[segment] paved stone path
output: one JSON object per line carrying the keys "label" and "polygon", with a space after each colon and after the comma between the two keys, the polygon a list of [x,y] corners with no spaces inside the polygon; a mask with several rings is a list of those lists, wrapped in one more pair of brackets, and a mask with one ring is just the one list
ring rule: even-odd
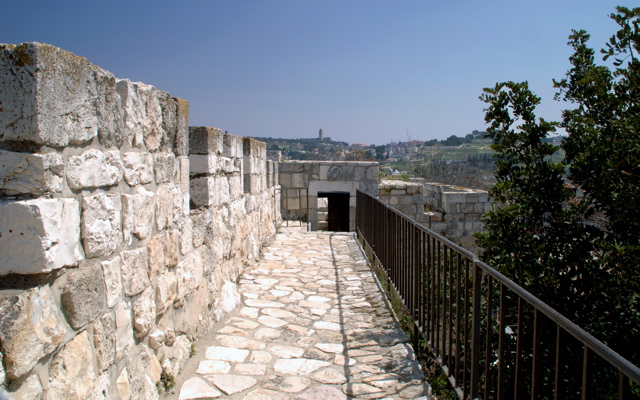
{"label": "paved stone path", "polygon": [[[163,398],[184,400],[221,398],[250,400],[267,399],[331,400],[346,399],[430,399],[429,390],[406,336],[400,329],[353,234],[337,233],[302,232],[299,228],[283,228],[270,247],[264,249],[261,261],[248,268],[238,282],[243,304],[218,323],[209,337],[197,342],[197,355],[188,362],[197,364],[197,371],[179,377],[172,393]],[[201,342],[208,342],[206,347],[200,347]]]}

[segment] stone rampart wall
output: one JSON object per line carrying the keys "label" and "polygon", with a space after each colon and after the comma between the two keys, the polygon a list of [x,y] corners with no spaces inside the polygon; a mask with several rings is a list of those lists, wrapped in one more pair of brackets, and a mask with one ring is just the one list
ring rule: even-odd
{"label": "stone rampart wall", "polygon": [[98,399],[158,398],[157,383],[178,372],[190,354],[192,340],[206,332],[224,312],[232,311],[239,299],[234,283],[246,263],[257,258],[261,246],[273,236],[279,222],[280,204],[276,195],[277,163],[266,160],[266,144],[204,127],[188,127],[188,103],[148,85],[118,79],[82,58],[47,44],[0,45],[0,385],[12,393],[12,398],[47,399],[87,398]]}
{"label": "stone rampart wall", "polygon": [[453,242],[476,254],[480,254],[481,248],[477,246],[474,234],[483,230],[484,226],[480,217],[492,207],[486,191],[465,188],[418,180],[408,182],[392,180],[386,180],[381,182],[379,189],[379,198],[387,204],[409,216],[426,227],[447,238]]}

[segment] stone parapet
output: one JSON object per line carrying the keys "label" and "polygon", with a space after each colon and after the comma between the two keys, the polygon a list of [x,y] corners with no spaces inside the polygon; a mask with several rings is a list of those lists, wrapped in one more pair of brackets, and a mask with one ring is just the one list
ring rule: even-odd
{"label": "stone parapet", "polygon": [[[19,398],[157,398],[160,374],[176,374],[189,356],[191,341],[209,330],[214,322],[236,305],[235,281],[247,262],[257,259],[261,246],[274,235],[280,219],[279,198],[276,194],[278,162],[267,162],[265,143],[225,134],[217,128],[188,127],[188,103],[146,84],[120,80],[83,58],[47,44],[27,43],[19,45],[0,45],[0,301],[0,385]],[[245,190],[244,170],[248,173],[249,189]]]}

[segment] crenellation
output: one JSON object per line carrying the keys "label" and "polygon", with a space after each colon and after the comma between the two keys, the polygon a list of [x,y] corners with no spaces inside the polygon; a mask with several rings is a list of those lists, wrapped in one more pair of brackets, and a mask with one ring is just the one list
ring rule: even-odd
{"label": "crenellation", "polygon": [[0,384],[16,396],[55,398],[74,394],[81,398],[157,398],[156,384],[162,373],[176,375],[189,357],[191,340],[207,332],[216,320],[232,310],[239,301],[234,282],[247,264],[258,257],[261,246],[274,236],[281,217],[277,161],[267,161],[266,144],[206,127],[188,127],[188,103],[143,83],[118,79],[83,58],[49,45],[29,43],[16,46],[0,44],[0,97],[4,110],[0,114],[0,271],[0,276],[30,275],[37,285],[27,290],[0,290]]}

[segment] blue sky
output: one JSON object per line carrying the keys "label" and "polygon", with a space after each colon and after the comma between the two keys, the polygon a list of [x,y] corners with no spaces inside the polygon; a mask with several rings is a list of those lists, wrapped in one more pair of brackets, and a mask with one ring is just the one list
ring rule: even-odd
{"label": "blue sky", "polygon": [[331,138],[352,143],[382,144],[394,141],[439,139],[485,129],[483,103],[477,99],[483,88],[502,80],[529,81],[531,88],[544,99],[538,113],[548,119],[559,119],[563,105],[553,100],[552,78],[561,79],[569,67],[570,48],[565,44],[572,29],[584,29],[592,34],[591,46],[599,50],[617,27],[607,16],[620,4],[632,7],[638,4],[598,0],[460,0],[456,1],[412,0],[312,0],[106,1],[4,1],[0,42],[17,44],[28,40],[49,43],[84,57],[120,78],[142,81],[190,102],[190,125],[214,126],[238,135],[294,138],[315,137],[321,127]]}

